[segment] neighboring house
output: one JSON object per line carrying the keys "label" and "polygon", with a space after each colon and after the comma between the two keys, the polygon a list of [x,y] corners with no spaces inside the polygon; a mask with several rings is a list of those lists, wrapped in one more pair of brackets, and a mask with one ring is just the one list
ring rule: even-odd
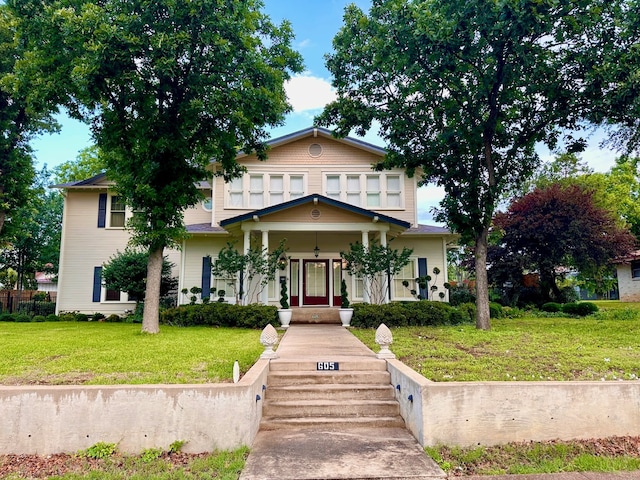
{"label": "neighboring house", "polygon": [[[389,283],[391,300],[410,300],[415,299],[402,283],[406,279],[412,286],[416,277],[430,274],[436,266],[441,273],[431,281],[438,286],[438,292],[445,292],[447,247],[457,238],[444,228],[417,224],[417,179],[408,177],[401,169],[374,172],[371,167],[385,156],[385,149],[354,139],[334,139],[327,129],[311,128],[270,141],[269,159],[263,163],[254,155],[239,154],[237,160],[248,169],[242,177],[226,183],[219,176],[199,185],[206,198],[202,203],[185,211],[185,223],[190,236],[179,251],[166,251],[179,279],[179,290],[196,286],[203,289],[202,296],[215,297],[218,290],[225,290],[226,301],[236,301],[226,279],[212,277],[210,267],[223,247],[233,241],[238,251],[246,251],[250,245],[273,249],[286,239],[286,266],[255,301],[277,305],[279,297],[278,281],[287,282],[291,306],[340,306],[340,280],[346,278],[351,302],[368,301],[362,280],[349,277],[343,270],[340,252],[349,249],[349,244],[379,242],[400,250],[404,246],[414,249],[410,263]],[[65,194],[57,311],[120,313],[133,307],[125,293],[106,290],[101,281],[101,267],[111,256],[127,247],[128,233],[123,227],[131,213],[110,189],[112,185],[103,174],[87,180],[59,185]],[[178,303],[188,303],[188,297],[180,293]]]}
{"label": "neighboring house", "polygon": [[618,282],[619,298],[621,302],[640,302],[640,250],[637,250],[625,256],[618,258],[613,262],[616,266]]}
{"label": "neighboring house", "polygon": [[37,290],[44,292],[57,292],[57,286],[56,275],[51,273],[43,272],[35,272],[35,278],[38,287]]}

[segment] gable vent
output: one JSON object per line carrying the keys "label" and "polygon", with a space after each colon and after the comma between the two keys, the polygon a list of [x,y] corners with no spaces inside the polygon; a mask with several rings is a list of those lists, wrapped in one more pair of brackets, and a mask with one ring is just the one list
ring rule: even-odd
{"label": "gable vent", "polygon": [[310,156],[313,157],[318,157],[322,155],[323,151],[323,149],[321,145],[317,143],[314,143],[309,146],[308,151]]}
{"label": "gable vent", "polygon": [[311,210],[310,215],[312,219],[316,220],[320,218],[321,214],[320,210],[316,208],[312,209],[314,210]]}

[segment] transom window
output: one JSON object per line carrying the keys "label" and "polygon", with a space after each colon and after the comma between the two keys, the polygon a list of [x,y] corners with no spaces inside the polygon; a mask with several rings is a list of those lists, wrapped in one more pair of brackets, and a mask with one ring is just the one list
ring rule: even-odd
{"label": "transom window", "polygon": [[390,173],[372,174],[343,174],[331,173],[324,176],[324,195],[331,198],[360,207],[382,209],[403,209],[403,198],[402,191],[403,179],[401,174]]}
{"label": "transom window", "polygon": [[246,208],[257,209],[279,204],[305,196],[306,192],[306,176],[302,174],[285,174],[251,173],[235,179],[226,184],[227,192],[225,203],[225,208]]}

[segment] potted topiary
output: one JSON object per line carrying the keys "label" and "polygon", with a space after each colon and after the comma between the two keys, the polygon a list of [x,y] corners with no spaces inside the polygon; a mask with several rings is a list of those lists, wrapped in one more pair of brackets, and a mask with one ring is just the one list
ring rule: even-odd
{"label": "potted topiary", "polygon": [[281,308],[278,311],[278,317],[281,324],[282,328],[288,328],[292,317],[292,310],[291,310],[288,302],[288,298],[286,280],[281,283],[281,287],[280,294],[281,292],[280,304]]}
{"label": "potted topiary", "polygon": [[341,284],[341,306],[339,312],[340,319],[342,323],[342,325],[346,327],[350,326],[350,322],[353,314],[353,308],[349,308],[350,304],[348,297],[347,285],[344,279],[342,279]]}

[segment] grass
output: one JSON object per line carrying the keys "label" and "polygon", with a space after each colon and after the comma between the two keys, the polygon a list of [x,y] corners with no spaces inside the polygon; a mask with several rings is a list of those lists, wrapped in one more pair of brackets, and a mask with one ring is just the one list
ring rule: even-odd
{"label": "grass", "polygon": [[53,322],[48,323],[0,323],[0,343],[3,352],[0,358],[0,385],[45,384],[157,384],[214,383],[231,381],[233,362],[238,359],[242,373],[247,372],[264,350],[259,341],[260,330],[199,327],[186,328],[162,326],[160,335],[141,334],[140,325],[92,322]]}
{"label": "grass", "polygon": [[[640,311],[633,315],[622,309],[615,316],[632,317],[626,320],[603,319],[608,313],[581,319],[561,317],[544,318],[530,317],[511,319],[493,319],[491,331],[479,331],[472,325],[433,327],[401,327],[392,329],[394,340],[391,349],[399,359],[432,381],[504,381],[637,380],[640,376]],[[376,333],[372,330],[353,330],[354,334],[376,352],[378,348],[374,340]]]}
{"label": "grass", "polygon": [[640,456],[632,438],[622,438],[610,440],[564,442],[560,441],[538,442],[522,442],[492,447],[470,447],[466,448],[441,446],[425,448],[426,453],[432,457],[445,471],[457,474],[472,475],[526,474],[570,472],[597,472],[630,471],[640,469]]}

